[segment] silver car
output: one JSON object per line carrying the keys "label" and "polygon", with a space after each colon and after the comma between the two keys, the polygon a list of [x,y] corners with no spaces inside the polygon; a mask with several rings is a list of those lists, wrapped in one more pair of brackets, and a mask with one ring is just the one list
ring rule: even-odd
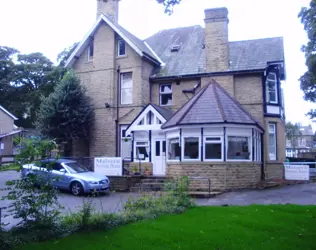
{"label": "silver car", "polygon": [[60,159],[57,160],[53,159],[49,159],[41,161],[40,166],[33,164],[28,164],[23,166],[21,175],[23,179],[24,178],[28,177],[30,174],[47,178],[53,178],[53,185],[60,189],[67,190],[71,191],[75,196],[81,195],[85,193],[98,192],[108,192],[110,188],[110,182],[108,178],[104,175],[99,174],[89,171],[83,167],[78,164],[78,162],[72,160]]}

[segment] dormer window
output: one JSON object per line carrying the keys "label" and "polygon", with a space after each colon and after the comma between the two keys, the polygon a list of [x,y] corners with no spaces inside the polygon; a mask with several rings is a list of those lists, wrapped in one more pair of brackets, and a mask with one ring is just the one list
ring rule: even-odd
{"label": "dormer window", "polygon": [[118,46],[117,44],[118,48],[118,56],[125,56],[126,54],[126,45],[124,40],[120,39],[119,41],[118,39]]}
{"label": "dormer window", "polygon": [[266,94],[267,102],[270,103],[277,104],[278,102],[278,96],[277,81],[277,77],[276,73],[270,71],[266,79]]}
{"label": "dormer window", "polygon": [[92,41],[88,48],[88,61],[91,61],[93,59],[94,53],[94,46]]}

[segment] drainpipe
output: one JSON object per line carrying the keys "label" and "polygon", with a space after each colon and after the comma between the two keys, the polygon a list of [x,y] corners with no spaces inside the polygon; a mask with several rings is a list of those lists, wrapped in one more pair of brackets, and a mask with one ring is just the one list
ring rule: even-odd
{"label": "drainpipe", "polygon": [[261,135],[260,133],[261,141],[261,180],[265,180],[265,176],[264,165],[265,160],[264,159],[264,144],[263,140],[264,138],[263,134],[264,136],[263,132]]}
{"label": "drainpipe", "polygon": [[115,122],[116,138],[115,142],[116,146],[116,157],[120,156],[119,155],[119,105],[120,83],[120,65],[118,65],[117,70],[117,91],[116,102],[117,100],[116,107],[116,120]]}

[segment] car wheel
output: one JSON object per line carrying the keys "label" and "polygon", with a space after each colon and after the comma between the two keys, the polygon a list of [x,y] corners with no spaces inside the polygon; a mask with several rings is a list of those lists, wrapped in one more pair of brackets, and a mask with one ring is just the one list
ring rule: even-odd
{"label": "car wheel", "polygon": [[77,182],[73,182],[71,185],[71,191],[73,195],[78,196],[82,195],[84,190],[83,191],[83,187],[81,183],[76,181]]}

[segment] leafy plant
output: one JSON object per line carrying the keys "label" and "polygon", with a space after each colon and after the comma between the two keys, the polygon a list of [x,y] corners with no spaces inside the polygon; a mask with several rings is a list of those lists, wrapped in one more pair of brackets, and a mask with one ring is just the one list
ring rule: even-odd
{"label": "leafy plant", "polygon": [[[54,179],[49,177],[51,169],[49,165],[47,165],[47,171],[41,171],[39,175],[29,174],[27,177],[7,183],[8,194],[1,199],[5,199],[12,200],[13,209],[11,211],[14,217],[21,220],[20,225],[30,227],[48,227],[54,224],[58,219],[59,211],[61,207],[58,202],[58,190],[53,186]],[[25,164],[35,163],[33,161],[49,157],[51,152],[56,146],[55,141],[28,139],[21,140],[22,149],[20,154],[15,158],[20,165],[20,169]]]}

